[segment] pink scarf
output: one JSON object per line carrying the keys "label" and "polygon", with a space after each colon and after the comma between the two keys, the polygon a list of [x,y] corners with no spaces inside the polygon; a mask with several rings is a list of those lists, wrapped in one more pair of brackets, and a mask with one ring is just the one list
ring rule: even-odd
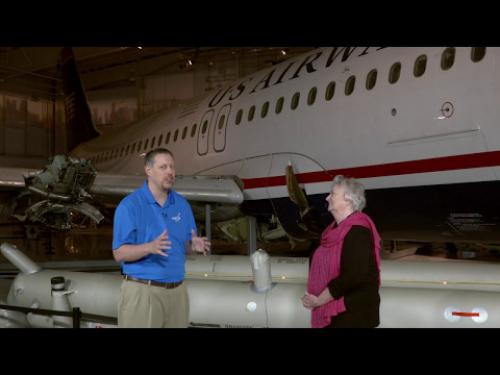
{"label": "pink scarf", "polygon": [[[356,211],[345,219],[335,228],[335,222],[325,229],[322,235],[320,246],[315,252],[310,269],[307,288],[308,292],[314,295],[319,296],[324,289],[327,288],[329,282],[340,275],[340,270],[343,241],[353,225],[357,225],[365,227],[371,230],[377,268],[380,275],[380,257],[381,239],[373,221],[364,213]],[[313,328],[319,328],[327,326],[331,323],[331,317],[346,311],[344,300],[344,296],[339,299],[331,301],[312,310],[311,319],[311,324]],[[379,286],[380,284],[380,276],[379,277]]]}

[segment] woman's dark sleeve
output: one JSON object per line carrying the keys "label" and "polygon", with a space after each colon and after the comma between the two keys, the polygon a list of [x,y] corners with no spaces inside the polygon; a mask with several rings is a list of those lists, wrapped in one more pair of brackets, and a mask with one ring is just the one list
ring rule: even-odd
{"label": "woman's dark sleeve", "polygon": [[341,261],[340,275],[331,281],[328,285],[330,293],[334,299],[338,299],[343,296],[347,296],[365,283],[369,283],[372,278],[375,267],[375,263],[373,251],[373,245],[371,231],[367,228],[359,226],[353,226],[344,239]]}

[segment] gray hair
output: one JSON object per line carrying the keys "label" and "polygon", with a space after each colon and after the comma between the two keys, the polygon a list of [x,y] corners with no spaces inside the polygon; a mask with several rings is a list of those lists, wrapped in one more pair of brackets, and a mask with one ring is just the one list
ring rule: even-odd
{"label": "gray hair", "polygon": [[145,159],[144,163],[151,168],[154,164],[154,160],[157,154],[167,154],[171,156],[172,158],[174,157],[171,151],[168,150],[164,148],[157,148],[150,151],[146,154],[144,159]]}
{"label": "gray hair", "polygon": [[337,175],[334,179],[332,188],[335,186],[343,186],[345,189],[345,193],[344,198],[352,203],[352,208],[356,211],[361,211],[365,208],[366,204],[365,191],[364,186],[354,178],[347,178],[342,175]]}

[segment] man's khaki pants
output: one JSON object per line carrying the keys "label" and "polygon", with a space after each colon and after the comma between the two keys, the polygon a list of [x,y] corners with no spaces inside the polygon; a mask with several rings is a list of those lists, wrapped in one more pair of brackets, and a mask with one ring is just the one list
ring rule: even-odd
{"label": "man's khaki pants", "polygon": [[132,281],[128,281],[124,280],[121,285],[121,292],[118,305],[118,326],[121,328],[186,328],[189,323],[189,303],[186,289],[184,284],[172,289],[168,289],[157,286],[153,286]]}

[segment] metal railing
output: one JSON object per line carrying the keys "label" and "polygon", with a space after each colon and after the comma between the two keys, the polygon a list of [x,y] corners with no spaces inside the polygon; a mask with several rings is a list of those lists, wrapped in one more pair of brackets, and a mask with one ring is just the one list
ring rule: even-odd
{"label": "metal railing", "polygon": [[56,316],[63,316],[72,318],[73,328],[80,328],[80,321],[90,321],[98,323],[109,324],[117,325],[117,318],[107,316],[85,313],[81,312],[80,308],[76,307],[72,308],[72,311],[65,311],[44,309],[32,308],[0,304],[0,309],[8,310],[17,311],[25,313],[32,313],[37,315]]}

